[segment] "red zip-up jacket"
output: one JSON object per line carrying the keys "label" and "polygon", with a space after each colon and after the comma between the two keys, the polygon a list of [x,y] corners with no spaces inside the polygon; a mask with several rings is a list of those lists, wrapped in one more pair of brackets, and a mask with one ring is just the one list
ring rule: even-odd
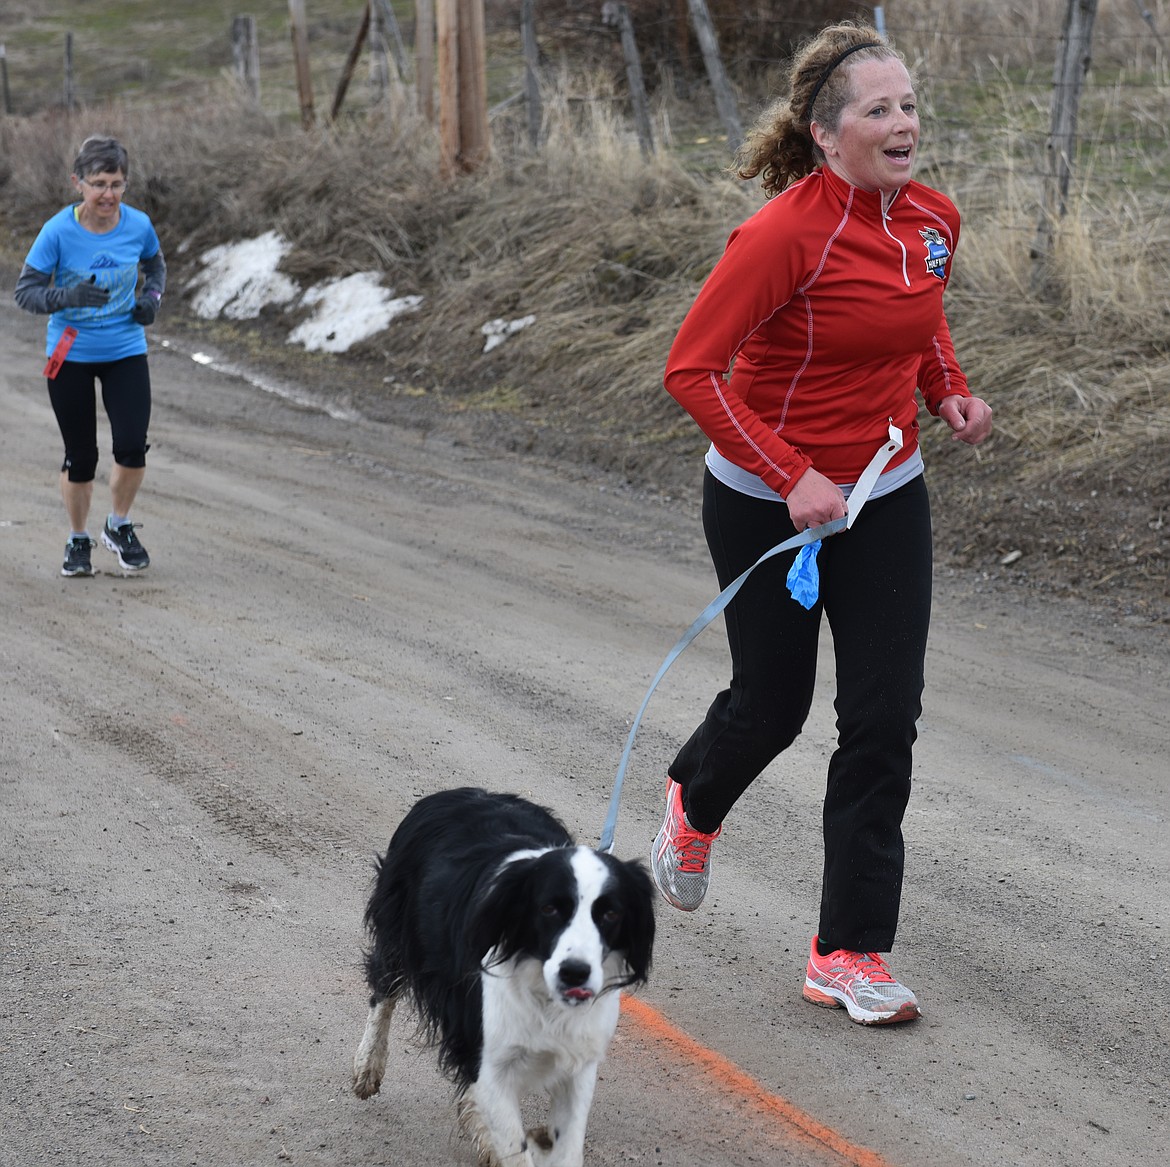
{"label": "red zip-up jacket", "polygon": [[958,211],[945,195],[912,181],[898,191],[883,216],[880,193],[862,191],[826,168],[818,170],[778,194],[732,233],[723,256],[710,274],[678,332],[668,358],[664,385],[729,461],[756,475],[784,498],[810,465],[840,485],[854,483],[888,434],[890,420],[903,431],[904,447],[889,463],[893,469],[917,450],[918,389],[932,414],[947,394],[971,395],[955,354],[941,302],[960,228]]}

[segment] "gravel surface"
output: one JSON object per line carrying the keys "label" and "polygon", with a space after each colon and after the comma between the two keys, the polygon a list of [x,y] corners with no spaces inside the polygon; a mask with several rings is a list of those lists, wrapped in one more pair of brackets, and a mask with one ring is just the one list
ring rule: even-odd
{"label": "gravel surface", "polygon": [[[155,336],[151,465],[135,515],[154,562],[142,577],[123,579],[100,547],[92,580],[58,576],[65,529],[56,487],[59,441],[40,378],[42,324],[0,305],[0,570],[2,577],[0,844],[0,1164],[12,1165],[472,1164],[433,1059],[397,1020],[383,1094],[361,1103],[348,1090],[349,1063],[364,1021],[360,918],[376,852],[415,797],[457,783],[520,791],[554,808],[585,841],[596,840],[630,719],[667,650],[714,593],[694,500],[672,491],[649,494],[604,471],[488,443],[474,420],[455,415],[409,426],[315,409],[311,384],[298,387],[301,405],[192,359],[182,337]],[[748,791],[717,845],[712,896],[693,917],[661,907],[654,976],[641,997],[678,1027],[840,1136],[836,1142],[801,1135],[705,1066],[625,1019],[602,1073],[586,1151],[593,1165],[892,1164],[902,1167],[1154,1167],[1170,1145],[1170,1026],[1159,1009],[1169,994],[1170,860],[1166,846],[1170,654],[1164,626],[1128,622],[1107,609],[1003,586],[951,562],[940,567],[914,798],[907,821],[909,864],[895,970],[918,992],[927,1016],[915,1025],[871,1030],[800,1001],[803,965],[818,906],[820,797],[833,736],[830,655],[805,735]],[[660,821],[662,769],[726,676],[721,632],[708,630],[673,668],[648,709],[628,776],[615,850],[643,855]],[[103,512],[108,443],[104,437],[95,514]]]}

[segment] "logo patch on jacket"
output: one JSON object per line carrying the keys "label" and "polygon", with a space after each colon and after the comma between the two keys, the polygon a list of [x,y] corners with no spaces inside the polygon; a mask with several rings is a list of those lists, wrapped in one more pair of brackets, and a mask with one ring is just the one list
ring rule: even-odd
{"label": "logo patch on jacket", "polygon": [[918,232],[923,240],[927,251],[926,262],[926,270],[940,279],[946,279],[946,265],[951,253],[941,233],[935,228],[924,227]]}

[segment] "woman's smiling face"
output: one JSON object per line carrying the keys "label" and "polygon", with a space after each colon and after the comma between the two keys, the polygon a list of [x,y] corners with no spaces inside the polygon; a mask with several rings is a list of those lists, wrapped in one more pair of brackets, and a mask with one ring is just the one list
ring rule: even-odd
{"label": "woman's smiling face", "polygon": [[916,100],[908,72],[900,60],[890,59],[860,60],[847,64],[852,97],[842,111],[839,125],[835,131],[813,122],[812,133],[830,168],[848,182],[864,190],[891,193],[908,182],[912,173],[920,131]]}
{"label": "woman's smiling face", "polygon": [[121,215],[121,202],[127,185],[125,176],[121,170],[109,172],[91,173],[82,178],[74,175],[72,181],[82,200],[79,221],[88,229],[102,232],[110,230],[119,223]]}

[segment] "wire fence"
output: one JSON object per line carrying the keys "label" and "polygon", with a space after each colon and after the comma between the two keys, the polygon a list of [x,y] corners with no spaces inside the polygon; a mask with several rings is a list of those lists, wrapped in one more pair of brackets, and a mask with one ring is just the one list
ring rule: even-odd
{"label": "wire fence", "polygon": [[[1044,177],[1055,62],[1059,53],[1066,0],[1037,0],[1009,6],[990,0],[940,0],[929,6],[916,0],[893,0],[881,9],[880,17],[919,81],[923,120],[922,164],[956,178],[967,172]],[[1170,178],[1170,0],[1100,0],[1078,126],[1077,171],[1082,175],[1144,187]],[[122,56],[115,56],[79,13],[71,42],[77,75],[72,88],[80,102],[188,100],[198,86],[221,82],[232,66],[230,27],[204,22],[177,54],[173,44],[155,51],[141,38]],[[630,0],[652,110],[661,124],[656,142],[686,146],[680,127],[693,139],[720,137],[717,113],[683,5],[656,0]],[[568,100],[609,103],[616,115],[634,121],[618,35],[603,18],[601,0],[549,0],[536,6],[542,86],[568,87]],[[719,23],[720,47],[742,120],[748,123],[779,85],[785,60],[780,46],[792,46],[821,26],[833,3],[790,3],[709,0]],[[17,22],[0,52],[9,113],[28,114],[61,106],[66,87],[60,31],[22,36]],[[488,0],[488,102],[498,119],[524,118],[525,65],[516,0]],[[327,102],[351,48],[362,12],[362,0],[309,0],[307,7],[314,84]],[[264,108],[282,116],[296,109],[295,63],[287,27],[287,0],[252,4],[265,12],[258,52]],[[415,41],[413,3],[395,4],[407,48]],[[353,114],[378,95],[356,83],[348,101]],[[852,6],[854,14],[874,16],[877,10]]]}

